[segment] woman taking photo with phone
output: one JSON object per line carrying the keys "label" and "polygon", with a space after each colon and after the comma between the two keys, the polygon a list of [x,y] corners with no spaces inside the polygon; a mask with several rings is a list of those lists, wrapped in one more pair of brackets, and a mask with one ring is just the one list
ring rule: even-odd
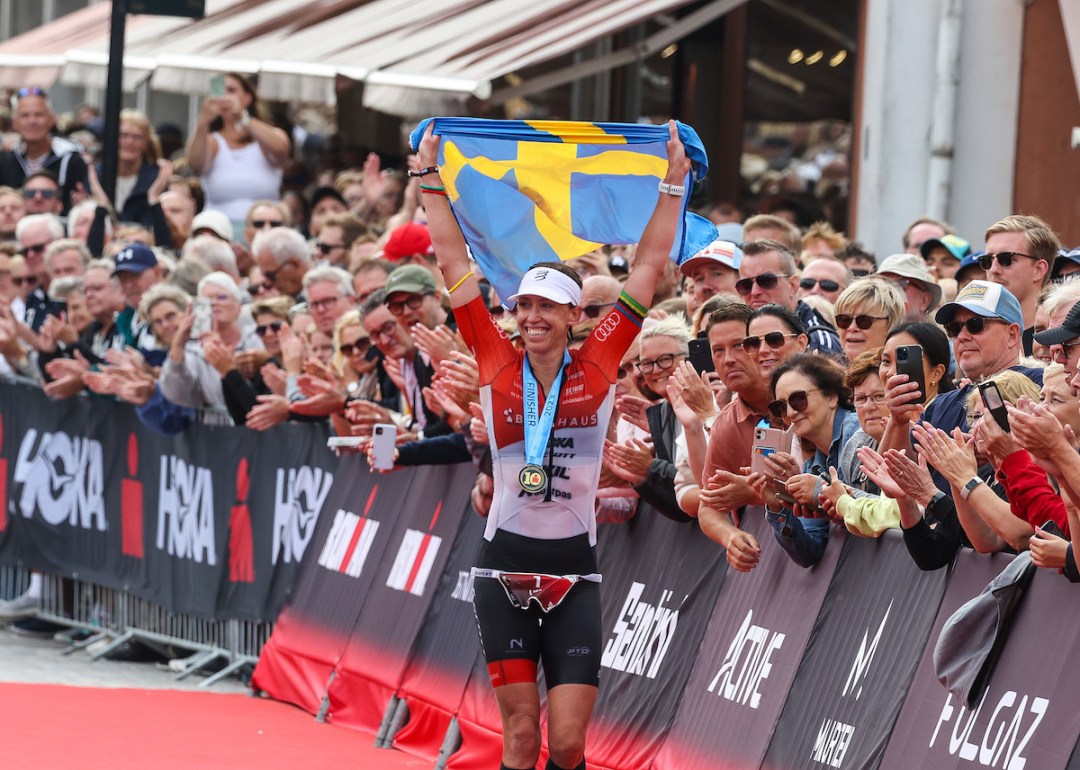
{"label": "woman taking photo with phone", "polygon": [[844,381],[845,370],[833,361],[812,353],[804,353],[792,357],[773,373],[771,384],[776,400],[769,405],[773,417],[787,422],[795,435],[802,439],[807,458],[800,469],[792,454],[778,451],[765,459],[769,473],[751,475],[751,483],[766,502],[766,517],[772,526],[776,539],[799,566],[810,567],[820,560],[828,540],[828,520],[818,513],[821,492],[830,476],[830,468],[838,468],[841,449],[860,427],[857,415],[851,408],[851,394]]}
{"label": "woman taking photo with phone", "polygon": [[206,196],[205,209],[222,211],[236,226],[244,221],[251,206],[257,200],[275,200],[279,198],[283,167],[289,156],[290,144],[287,133],[271,124],[252,84],[240,73],[228,73],[212,81],[210,94],[205,101],[187,148],[188,163],[199,177]]}
{"label": "woman taking photo with phone", "polygon": [[[460,330],[477,360],[480,376],[480,393],[492,454],[494,493],[478,565],[474,570],[475,608],[483,647],[503,723],[502,770],[534,769],[541,749],[537,664],[543,664],[547,689],[549,769],[585,769],[584,749],[587,727],[596,700],[602,645],[594,505],[601,458],[620,362],[636,336],[666,265],[681,214],[681,195],[662,193],[640,240],[634,267],[615,306],[600,322],[578,350],[567,351],[568,333],[578,315],[582,280],[562,263],[537,263],[526,272],[515,295],[510,297],[525,350],[518,351],[491,318],[468,260],[465,240],[452,212],[437,170],[439,141],[430,125],[420,144],[416,165],[424,171],[425,201],[432,240]],[[665,183],[681,186],[691,167],[672,121]],[[568,655],[569,650],[588,650],[588,654]]]}

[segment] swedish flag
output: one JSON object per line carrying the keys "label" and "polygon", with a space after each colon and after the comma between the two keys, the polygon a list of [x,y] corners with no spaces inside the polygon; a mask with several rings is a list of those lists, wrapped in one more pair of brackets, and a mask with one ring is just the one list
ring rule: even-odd
{"label": "swedish flag", "polygon": [[[435,121],[434,133],[441,136],[439,166],[452,208],[475,259],[502,298],[514,293],[523,274],[535,262],[573,259],[607,244],[637,244],[658,200],[658,183],[666,176],[668,126],[558,121],[505,121],[469,118],[434,118],[423,121],[410,136],[415,150],[431,120]],[[689,194],[683,198],[683,217],[672,251],[671,257],[680,264],[718,237],[713,223],[688,211]],[[688,191],[708,170],[705,150],[694,129],[680,123],[677,128],[693,167],[685,182]]]}

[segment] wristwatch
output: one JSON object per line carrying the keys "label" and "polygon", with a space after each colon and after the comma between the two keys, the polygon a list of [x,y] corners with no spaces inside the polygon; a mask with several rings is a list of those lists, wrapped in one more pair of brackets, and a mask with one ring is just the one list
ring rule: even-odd
{"label": "wristwatch", "polygon": [[669,184],[661,181],[658,186],[659,192],[678,197],[681,197],[685,195],[686,190],[685,186],[681,185]]}
{"label": "wristwatch", "polygon": [[934,512],[935,506],[947,497],[944,493],[939,490],[932,497],[925,507],[926,512]]}
{"label": "wristwatch", "polygon": [[961,498],[967,500],[972,492],[980,485],[986,483],[980,478],[974,477],[968,481],[960,491]]}

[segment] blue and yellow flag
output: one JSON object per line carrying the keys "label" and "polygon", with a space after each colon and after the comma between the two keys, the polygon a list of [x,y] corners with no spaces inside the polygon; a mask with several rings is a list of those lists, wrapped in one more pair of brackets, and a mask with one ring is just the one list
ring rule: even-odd
{"label": "blue and yellow flag", "polygon": [[[587,122],[495,120],[469,118],[433,118],[423,121],[410,136],[415,150],[431,120],[435,121],[434,132],[441,137],[439,163],[451,206],[475,259],[502,299],[514,293],[523,274],[536,262],[573,259],[607,244],[637,244],[658,201],[658,185],[667,171],[668,126]],[[694,181],[705,176],[708,166],[704,148],[694,129],[679,122],[678,130],[693,168],[685,181],[688,193],[683,200],[683,217],[670,257],[680,264],[717,238],[714,224],[686,209]]]}

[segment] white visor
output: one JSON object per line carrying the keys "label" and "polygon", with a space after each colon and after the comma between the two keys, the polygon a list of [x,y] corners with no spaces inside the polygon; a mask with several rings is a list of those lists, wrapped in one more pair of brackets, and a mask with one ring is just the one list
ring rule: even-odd
{"label": "white visor", "polygon": [[519,297],[530,295],[543,297],[558,303],[576,306],[580,304],[581,296],[581,289],[573,279],[558,270],[545,267],[536,267],[529,270],[522,279],[517,292],[508,299],[516,303]]}

